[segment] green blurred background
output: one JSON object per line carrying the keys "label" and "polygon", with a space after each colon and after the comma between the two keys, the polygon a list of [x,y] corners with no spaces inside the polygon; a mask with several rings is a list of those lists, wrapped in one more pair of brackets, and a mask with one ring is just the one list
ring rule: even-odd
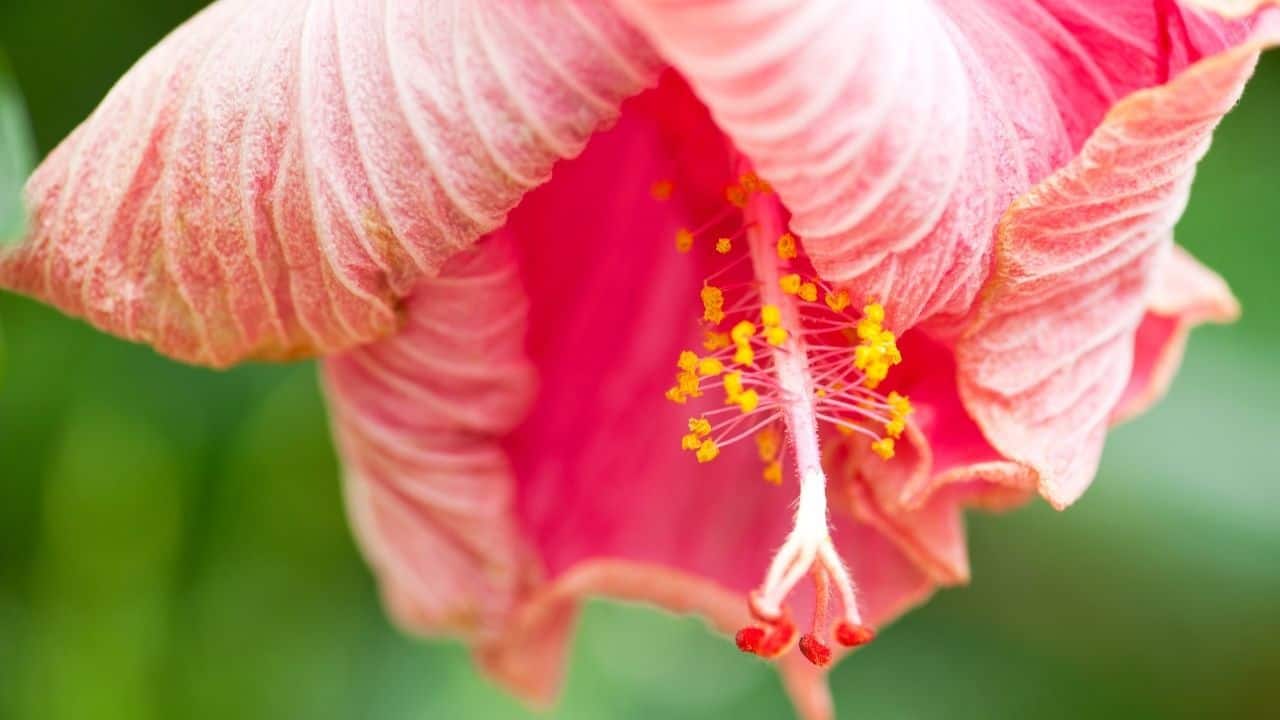
{"label": "green blurred background", "polygon": [[[535,717],[475,676],[461,647],[404,638],[389,627],[345,525],[334,459],[313,366],[248,367],[221,374],[176,365],[20,298],[2,296],[0,311],[0,718],[20,720],[514,718]],[[1173,394],[1154,412],[1114,433],[1095,487],[1065,515],[1038,506],[1006,516],[971,519],[974,585],[945,593],[885,631],[881,639],[834,670],[833,687],[844,718],[1280,717],[1280,437],[1280,288],[1275,217],[1280,191],[1280,55],[1266,59],[1242,106],[1228,118],[1202,171],[1178,240],[1229,278],[1247,310],[1240,325],[1198,331]],[[690,619],[672,620],[650,610],[595,602],[587,612],[556,718],[780,718],[790,709],[775,675]],[[41,155],[87,115],[114,81],[143,51],[202,4],[191,0],[0,0],[0,38],[26,94]]]}

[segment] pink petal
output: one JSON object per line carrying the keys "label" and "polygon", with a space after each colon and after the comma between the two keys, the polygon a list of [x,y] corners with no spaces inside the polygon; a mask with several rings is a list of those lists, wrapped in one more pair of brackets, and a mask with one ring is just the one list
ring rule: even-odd
{"label": "pink petal", "polygon": [[906,360],[894,380],[900,391],[908,395],[916,409],[911,422],[919,433],[908,436],[914,441],[921,437],[928,443],[930,464],[912,471],[905,482],[893,483],[898,495],[896,505],[908,509],[918,509],[933,501],[938,493],[954,486],[966,488],[965,503],[991,510],[1001,510],[1016,506],[1027,500],[1035,485],[1035,475],[1029,469],[1004,457],[991,446],[962,403],[958,390],[955,360],[952,349],[914,333],[904,338],[903,347]]}
{"label": "pink petal", "polygon": [[[505,685],[535,701],[548,702],[558,688],[565,648],[581,598],[603,594],[703,616],[715,627],[730,633],[750,622],[745,601],[790,525],[794,488],[768,486],[751,443],[729,446],[713,464],[697,465],[678,445],[687,412],[662,398],[680,348],[698,343],[699,289],[713,256],[677,253],[665,239],[689,220],[688,209],[719,198],[720,184],[680,183],[680,200],[658,205],[649,197],[649,184],[684,167],[730,169],[722,138],[668,93],[630,104],[621,126],[596,138],[583,157],[556,169],[556,181],[529,196],[504,230],[482,243],[474,260],[453,263],[444,276],[423,282],[408,306],[403,334],[329,361],[326,372],[359,536],[396,618],[418,631],[463,630],[476,643],[481,666]],[[882,624],[929,595],[934,583],[877,530],[841,517],[834,526],[861,587],[860,604],[870,623]],[[830,718],[831,708],[823,677],[795,653],[780,666],[798,707],[808,719]],[[530,389],[526,361],[537,368],[538,400],[515,430]],[[517,266],[524,283],[489,281]],[[520,323],[525,296],[529,297],[527,339]],[[515,266],[500,247],[515,243]]]}
{"label": "pink petal", "polygon": [[501,446],[502,437],[524,418],[534,394],[536,379],[522,347],[527,308],[510,239],[498,235],[448,261],[440,277],[421,283],[405,307],[405,324],[395,337],[332,359],[323,366],[337,444],[346,463],[346,490],[351,523],[372,567],[387,580],[383,591],[392,614],[407,627],[441,629],[473,636],[490,629],[509,612],[526,564],[513,519],[511,466]]}
{"label": "pink petal", "polygon": [[447,258],[498,226],[527,190],[545,181],[555,160],[577,154],[593,131],[614,118],[620,101],[654,79],[656,65],[644,43],[599,3],[583,0],[477,3],[460,0],[367,2],[220,0],[166,38],[123,78],[86,123],[52,153],[27,186],[35,227],[28,244],[0,260],[0,285],[36,296],[117,335],[154,344],[162,352],[190,361],[224,366],[246,357],[283,358],[329,352],[382,336],[395,328],[397,303],[421,276],[435,274]]}
{"label": "pink petal", "polygon": [[856,439],[846,464],[850,495],[845,501],[853,517],[878,529],[940,585],[962,584],[970,578],[962,512],[967,506],[999,511],[1025,503],[1034,493],[1034,474],[1021,465],[1004,459],[989,445],[960,402],[955,381],[955,364],[950,349],[915,332],[904,337],[901,345],[905,361],[893,374],[893,388],[910,398],[914,409],[912,420],[892,462],[880,462],[869,453],[866,439]]}
{"label": "pink petal", "polygon": [[1251,42],[1194,65],[1165,86],[1133,94],[1117,105],[1073,162],[1018,200],[1000,223],[996,270],[974,323],[957,349],[961,396],[995,449],[1039,472],[1041,493],[1058,508],[1069,504],[1083,492],[1095,472],[1107,425],[1133,368],[1134,338],[1151,292],[1153,275],[1169,245],[1169,232],[1183,210],[1195,163],[1207,148],[1213,128],[1237,100],[1262,47],[1276,40],[1278,26],[1268,21]]}
{"label": "pink petal", "polygon": [[870,295],[884,300],[896,330],[937,315],[954,320],[967,313],[990,268],[994,225],[1011,200],[1070,159],[1112,103],[1131,91],[1162,82],[1185,65],[1238,39],[1242,28],[1179,10],[1175,3],[1146,0],[1082,3],[1075,0],[926,2],[856,2],[849,0],[726,0],[692,3],[614,0],[621,10],[646,32],[660,52],[687,76],[718,122],[775,188],[793,215],[792,224],[823,277],[850,286],[855,296]]}
{"label": "pink petal", "polygon": [[1221,277],[1201,264],[1180,247],[1174,246],[1155,277],[1146,313],[1136,333],[1132,374],[1112,417],[1112,423],[1123,422],[1143,412],[1166,393],[1179,366],[1190,330],[1195,326],[1207,322],[1223,323],[1235,320],[1241,311],[1238,303]]}

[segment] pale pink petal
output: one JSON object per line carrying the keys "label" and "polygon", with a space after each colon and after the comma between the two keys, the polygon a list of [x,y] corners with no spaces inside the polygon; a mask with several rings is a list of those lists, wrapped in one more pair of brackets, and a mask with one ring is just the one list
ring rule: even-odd
{"label": "pale pink petal", "polygon": [[855,517],[888,537],[938,584],[947,585],[968,582],[969,570],[963,519],[965,507],[999,510],[1022,505],[1034,494],[1035,476],[1028,468],[1004,459],[989,445],[963,407],[956,388],[954,359],[949,348],[913,331],[900,342],[905,361],[892,375],[892,388],[910,398],[914,409],[908,428],[891,463],[871,455],[866,438],[843,439],[833,433],[826,443],[835,484],[848,495],[839,500]]}
{"label": "pale pink petal", "polygon": [[[964,504],[991,510],[1002,510],[1024,503],[1034,491],[1035,475],[1029,468],[1005,458],[991,446],[965,408],[959,395],[953,350],[913,332],[903,339],[905,361],[895,374],[893,382],[900,391],[910,397],[915,410],[910,423],[918,431],[907,436],[915,446],[921,437],[928,445],[929,466],[913,470],[902,480],[888,482],[898,495],[889,502],[908,510],[921,508],[932,501],[937,493],[953,486],[964,487]],[[892,464],[883,465],[886,479],[892,480]],[[913,449],[917,457],[926,455],[918,449]]]}
{"label": "pale pink petal", "polygon": [[510,239],[497,235],[448,261],[439,277],[422,282],[404,308],[405,324],[395,337],[327,360],[324,373],[337,445],[345,462],[347,502],[353,528],[371,566],[384,580],[384,594],[392,614],[408,628],[454,631],[472,637],[491,631],[509,612],[526,566],[512,514],[513,487],[510,464],[501,446],[502,437],[524,419],[535,392],[536,378],[523,349],[527,307]]}
{"label": "pale pink petal", "polygon": [[717,121],[779,192],[817,269],[826,278],[884,300],[896,330],[937,315],[939,326],[966,314],[989,272],[994,225],[1011,200],[1071,158],[1111,104],[1130,91],[1160,83],[1190,62],[1239,40],[1242,28],[1179,9],[1176,3],[1126,0],[1112,2],[979,0],[873,2],[869,0],[713,0],[688,4],[653,0],[614,0],[621,10],[646,32],[659,51],[688,78]]}
{"label": "pale pink petal", "polygon": [[1039,472],[1041,493],[1058,508],[1069,504],[1083,492],[1095,473],[1108,422],[1133,370],[1134,337],[1152,289],[1153,273],[1168,247],[1169,232],[1183,210],[1196,160],[1207,150],[1213,128],[1236,101],[1256,62],[1258,51],[1278,37],[1276,24],[1265,22],[1251,42],[1194,65],[1165,86],[1136,93],[1117,105],[1073,162],[1019,199],[1002,219],[997,246],[997,264],[976,319],[957,349],[961,396],[995,449]]}
{"label": "pale pink petal", "polygon": [[116,335],[153,344],[161,351],[185,360],[222,366],[247,357],[284,358],[329,352],[384,335],[396,327],[396,304],[420,277],[435,273],[446,259],[498,225],[526,191],[546,180],[554,161],[577,154],[593,131],[615,118],[620,101],[652,81],[657,65],[643,42],[602,4],[588,0],[473,2],[469,0],[391,0],[387,2],[219,0],[164,40],[124,77],[90,118],[50,156],[30,181],[26,198],[34,214],[33,237],[0,261],[0,286],[31,294]]}
{"label": "pale pink petal", "polygon": [[1174,246],[1156,274],[1146,313],[1135,334],[1133,370],[1127,386],[1113,414],[1112,423],[1123,422],[1141,413],[1165,394],[1179,366],[1190,330],[1195,326],[1207,322],[1222,323],[1234,321],[1240,313],[1239,304],[1221,277],[1201,264],[1180,247]]}

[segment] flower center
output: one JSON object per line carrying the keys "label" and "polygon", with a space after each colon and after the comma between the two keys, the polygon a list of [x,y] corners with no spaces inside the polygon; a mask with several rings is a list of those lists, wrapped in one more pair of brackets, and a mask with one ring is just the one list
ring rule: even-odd
{"label": "flower center", "polygon": [[[704,356],[686,349],[677,360],[676,384],[665,395],[678,405],[704,397],[704,391],[724,389],[724,404],[691,418],[681,444],[701,463],[712,462],[724,447],[754,435],[767,482],[781,484],[784,457],[789,449],[800,490],[793,528],[767,569],[761,585],[751,593],[748,605],[758,623],[737,633],[740,649],[774,659],[789,650],[798,633],[785,606],[786,598],[806,575],[813,577],[815,600],[812,629],[796,643],[807,659],[820,666],[830,662],[829,634],[846,647],[867,643],[875,633],[861,621],[853,579],[831,540],[827,506],[827,480],[819,447],[820,425],[829,425],[845,436],[864,436],[875,454],[889,461],[911,411],[908,399],[894,392],[884,396],[875,390],[901,358],[894,334],[883,327],[884,309],[870,300],[858,319],[851,315],[849,293],[826,285],[805,267],[796,239],[782,228],[782,212],[768,185],[748,172],[726,191],[728,207],[701,227],[676,233],[676,250],[689,253],[711,230],[725,226],[740,208],[741,227],[714,240],[714,252],[730,257],[744,237],[746,248],[705,281],[701,293],[707,330]],[[841,610],[832,632],[826,627],[833,598]],[[744,263],[749,264],[750,276],[734,283],[734,273],[745,275]]]}

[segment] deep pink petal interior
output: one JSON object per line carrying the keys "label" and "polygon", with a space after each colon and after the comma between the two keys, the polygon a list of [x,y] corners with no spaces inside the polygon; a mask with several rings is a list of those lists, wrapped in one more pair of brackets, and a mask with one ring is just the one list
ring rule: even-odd
{"label": "deep pink petal interior", "polygon": [[[656,126],[647,107],[629,108],[620,127],[597,138],[581,159],[558,168],[552,185],[533,196],[513,215],[511,229],[524,238],[522,263],[531,300],[530,349],[542,379],[539,400],[526,423],[507,442],[518,475],[517,512],[553,576],[591,558],[613,557],[660,565],[711,579],[742,594],[756,586],[773,550],[790,529],[794,484],[773,487],[761,480],[761,465],[750,442],[729,447],[712,463],[700,466],[678,445],[689,411],[663,400],[680,350],[700,347],[698,288],[718,260],[705,245],[686,256],[676,252],[670,241],[676,229],[722,203],[720,192],[729,169],[722,139],[694,104],[665,112],[691,101],[677,93],[659,92],[642,100],[661,103],[663,123]],[[835,532],[864,588],[864,611],[878,620],[901,609],[903,596],[918,597],[927,580],[903,555],[869,529],[841,521]],[[686,202],[655,203],[647,191],[654,179],[673,177]],[[682,184],[684,164],[697,169],[723,167],[718,182]],[[592,195],[606,177],[610,193]],[[685,144],[682,152],[671,153],[672,140]]]}

